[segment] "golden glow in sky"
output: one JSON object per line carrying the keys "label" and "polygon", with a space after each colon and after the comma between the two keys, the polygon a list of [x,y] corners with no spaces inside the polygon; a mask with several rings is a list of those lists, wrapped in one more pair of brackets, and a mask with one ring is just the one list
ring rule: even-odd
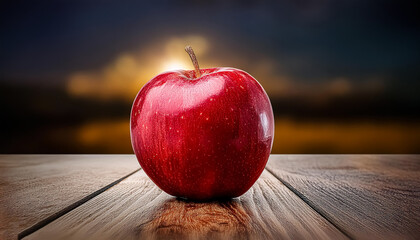
{"label": "golden glow in sky", "polygon": [[159,42],[141,49],[140,54],[132,53],[125,53],[121,54],[111,63],[99,70],[89,71],[77,72],[69,76],[67,84],[67,91],[74,96],[85,97],[91,97],[105,100],[118,98],[131,102],[141,87],[155,76],[163,72],[182,69],[193,69],[193,66],[188,55],[184,49],[186,45],[194,46],[194,50],[199,58],[200,64],[206,62],[205,55],[209,46],[208,42],[203,36],[190,35],[182,37],[176,37],[170,38],[164,43]]}
{"label": "golden glow in sky", "polygon": [[163,62],[161,70],[161,72],[176,70],[183,70],[191,68],[186,63],[176,60],[170,60],[168,61]]}

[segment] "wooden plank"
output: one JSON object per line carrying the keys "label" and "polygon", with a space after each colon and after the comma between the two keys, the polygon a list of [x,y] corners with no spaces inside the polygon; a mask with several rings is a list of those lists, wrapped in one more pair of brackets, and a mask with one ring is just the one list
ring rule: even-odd
{"label": "wooden plank", "polygon": [[303,198],[307,203],[345,232],[352,238],[365,239],[379,238],[386,239],[420,239],[420,155],[290,155],[273,155],[270,159],[267,168],[286,184],[290,188]]}
{"label": "wooden plank", "polygon": [[94,192],[134,171],[140,167],[134,156],[130,155],[9,155],[0,155],[0,239],[17,239],[18,233],[34,225]]}
{"label": "wooden plank", "polygon": [[27,237],[24,239],[180,239],[310,239],[346,239],[348,238],[318,214],[274,177],[269,173],[265,171],[255,185],[244,195],[236,199],[219,202],[198,203],[177,199],[162,192],[150,181],[143,171],[136,173],[98,196]]}

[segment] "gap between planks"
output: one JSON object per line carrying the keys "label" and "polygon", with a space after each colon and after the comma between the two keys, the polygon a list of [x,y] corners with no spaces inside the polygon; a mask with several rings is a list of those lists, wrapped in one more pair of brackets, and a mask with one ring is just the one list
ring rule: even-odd
{"label": "gap between planks", "polygon": [[57,219],[73,210],[78,207],[82,205],[93,198],[99,195],[110,188],[139,171],[142,169],[140,168],[128,174],[98,190],[79,200],[57,212],[42,220],[30,227],[24,230],[18,234],[18,240],[20,240],[25,237],[44,227],[52,222]]}
{"label": "gap between planks", "polygon": [[292,192],[304,202],[311,208],[336,228],[343,234],[350,239],[356,239],[350,235],[347,231],[343,229],[334,222],[333,220],[326,212],[319,208],[314,204],[300,192],[296,189],[290,184],[277,175],[269,169],[267,167],[264,169],[277,179],[283,184]]}

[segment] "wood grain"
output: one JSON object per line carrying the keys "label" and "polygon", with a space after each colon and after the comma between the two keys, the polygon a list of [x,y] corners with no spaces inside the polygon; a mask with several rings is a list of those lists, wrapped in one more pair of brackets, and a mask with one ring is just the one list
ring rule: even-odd
{"label": "wood grain", "polygon": [[139,165],[134,156],[130,155],[42,155],[0,155],[0,239],[17,239],[18,233],[28,228],[92,193],[118,179],[138,169]]}
{"label": "wood grain", "polygon": [[420,155],[414,155],[287,155],[273,155],[270,159],[267,168],[307,202],[351,237],[359,239],[420,239]]}
{"label": "wood grain", "polygon": [[162,192],[149,180],[142,170],[131,176],[105,192],[89,201],[24,239],[168,239],[346,239],[348,238],[318,214],[274,177],[269,173],[265,171],[255,185],[245,194],[239,198],[227,201],[202,203],[198,203],[177,199]]}

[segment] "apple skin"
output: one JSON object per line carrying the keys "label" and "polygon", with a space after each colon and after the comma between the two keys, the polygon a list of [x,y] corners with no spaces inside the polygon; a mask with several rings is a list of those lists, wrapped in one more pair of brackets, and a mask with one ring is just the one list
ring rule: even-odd
{"label": "apple skin", "polygon": [[231,68],[213,68],[200,70],[202,76],[196,79],[194,70],[181,70],[162,73],[151,80],[140,90],[132,106],[130,125],[132,146],[141,167],[154,183],[165,192],[171,195],[192,200],[204,201],[237,197],[249,190],[259,177],[264,169],[271,151],[274,134],[274,120],[272,108],[269,98],[260,84],[251,76],[242,70]]}

